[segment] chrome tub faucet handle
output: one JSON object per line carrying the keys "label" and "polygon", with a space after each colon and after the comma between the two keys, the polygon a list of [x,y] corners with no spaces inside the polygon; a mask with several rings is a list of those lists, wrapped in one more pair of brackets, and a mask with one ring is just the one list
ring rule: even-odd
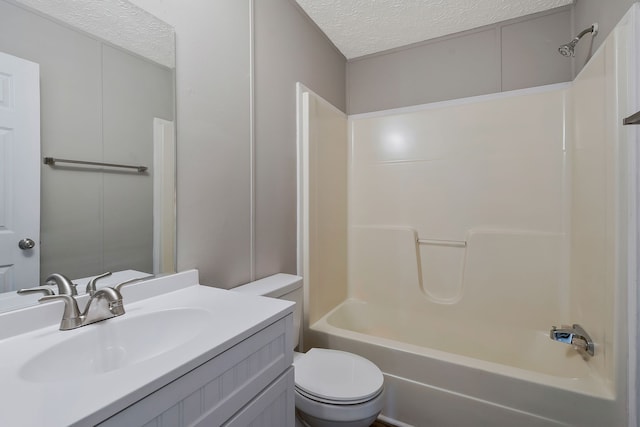
{"label": "chrome tub faucet handle", "polygon": [[593,341],[582,327],[578,324],[574,324],[572,326],[562,325],[561,329],[553,325],[550,331],[550,337],[552,340],[571,345],[580,352],[592,356],[594,355],[594,343]]}

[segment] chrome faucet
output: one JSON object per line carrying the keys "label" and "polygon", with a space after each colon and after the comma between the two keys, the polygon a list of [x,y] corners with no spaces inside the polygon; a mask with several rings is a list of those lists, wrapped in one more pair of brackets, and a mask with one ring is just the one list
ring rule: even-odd
{"label": "chrome faucet", "polygon": [[585,353],[591,356],[594,356],[594,343],[593,341],[582,327],[578,324],[573,324],[573,326],[564,325],[560,328],[553,326],[550,332],[550,337],[552,340],[571,345],[577,350],[582,353]]}
{"label": "chrome faucet", "polygon": [[60,325],[60,330],[69,330],[73,329],[121,315],[125,313],[122,296],[118,290],[109,287],[105,287],[95,291],[88,301],[84,312],[80,312],[76,299],[70,295],[52,295],[42,297],[39,302],[44,303],[59,300],[65,301],[65,307]]}
{"label": "chrome faucet", "polygon": [[37,293],[41,293],[46,296],[55,295],[54,291],[43,286],[57,285],[59,295],[77,295],[77,286],[73,283],[65,275],[55,273],[48,276],[43,284],[38,287],[28,288],[24,288],[17,291],[18,294],[23,295]]}

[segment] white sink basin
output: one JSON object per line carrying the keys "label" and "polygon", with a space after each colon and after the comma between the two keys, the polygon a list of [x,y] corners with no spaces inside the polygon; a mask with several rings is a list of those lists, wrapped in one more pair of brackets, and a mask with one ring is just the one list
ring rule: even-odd
{"label": "white sink basin", "polygon": [[27,381],[38,382],[50,382],[65,381],[103,374],[145,361],[172,350],[191,340],[210,324],[211,312],[196,308],[175,308],[137,315],[126,314],[122,316],[67,332],[61,332],[59,342],[42,350],[26,361],[19,371],[19,376]]}

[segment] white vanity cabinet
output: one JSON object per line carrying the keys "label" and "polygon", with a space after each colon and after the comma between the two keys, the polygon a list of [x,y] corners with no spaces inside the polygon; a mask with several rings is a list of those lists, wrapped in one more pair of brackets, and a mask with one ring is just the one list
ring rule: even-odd
{"label": "white vanity cabinet", "polygon": [[143,426],[147,427],[218,426],[294,427],[294,384],[292,362],[293,355],[291,342],[293,333],[293,315],[289,314],[222,352],[215,357],[98,424],[102,427]]}

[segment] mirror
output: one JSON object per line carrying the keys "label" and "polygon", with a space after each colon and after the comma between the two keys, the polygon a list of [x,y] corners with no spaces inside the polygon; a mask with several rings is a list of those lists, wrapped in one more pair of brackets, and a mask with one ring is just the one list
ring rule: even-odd
{"label": "mirror", "polygon": [[[33,157],[40,166],[40,236],[34,248],[21,251],[24,257],[39,257],[39,273],[35,279],[22,280],[0,261],[0,290],[7,292],[0,297],[14,296],[16,289],[38,286],[51,273],[60,273],[74,279],[98,275],[107,271],[135,270],[146,274],[175,272],[175,39],[173,28],[131,3],[115,0],[94,1],[84,0],[43,1],[37,0],[0,0],[0,52],[39,64],[40,153]],[[45,157],[122,165],[140,165],[149,168],[143,172],[118,167],[58,162],[52,165],[44,164]],[[35,303],[37,296],[30,298],[16,296],[18,306]],[[0,311],[16,307],[16,302],[5,306],[0,298]],[[23,206],[14,216],[19,216],[31,207]]]}

